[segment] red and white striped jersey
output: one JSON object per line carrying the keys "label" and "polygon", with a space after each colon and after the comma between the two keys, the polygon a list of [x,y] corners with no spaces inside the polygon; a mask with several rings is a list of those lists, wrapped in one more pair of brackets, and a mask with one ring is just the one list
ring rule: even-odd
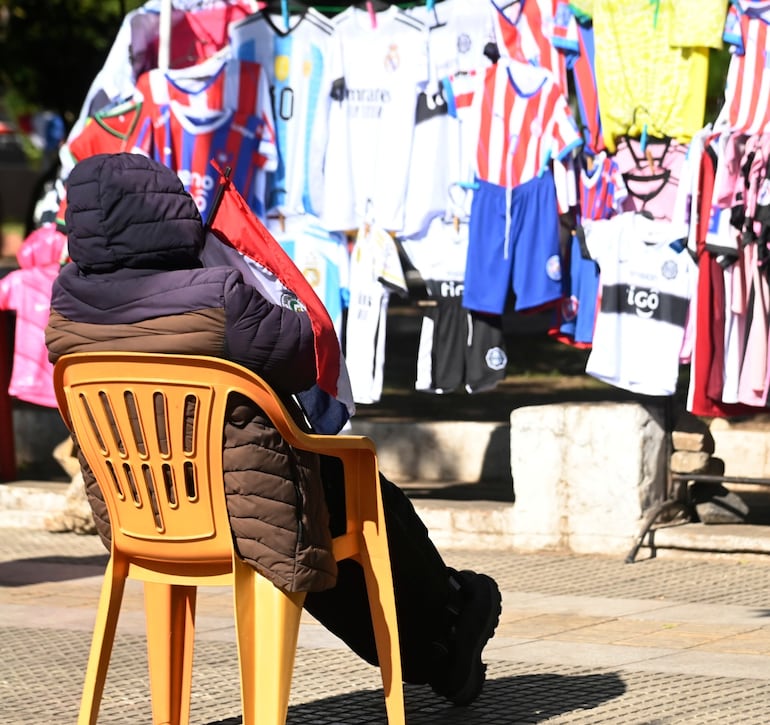
{"label": "red and white striped jersey", "polygon": [[194,68],[167,72],[153,70],[137,79],[137,93],[144,101],[152,118],[152,137],[150,142],[138,140],[149,155],[177,172],[188,190],[194,197],[205,220],[217,175],[210,162],[215,159],[222,168],[231,166],[233,183],[257,215],[264,216],[264,194],[267,173],[277,167],[277,150],[267,75],[258,64],[236,60],[205,62]]}
{"label": "red and white striped jersey", "polygon": [[490,0],[494,10],[493,15],[495,38],[501,55],[548,69],[555,76],[562,92],[566,95],[568,91],[567,72],[567,57],[580,51],[576,20],[567,3],[562,0],[521,0],[504,5]]}
{"label": "red and white striped jersey", "polygon": [[601,151],[594,158],[590,169],[581,166],[579,178],[580,212],[582,219],[598,220],[610,218],[621,211],[621,204],[627,196],[627,189],[618,165],[614,158]]}
{"label": "red and white striped jersey", "polygon": [[477,139],[475,173],[479,179],[505,187],[512,188],[541,175],[551,161],[564,161],[582,142],[566,100],[552,74],[547,70],[509,59],[501,59],[481,76],[481,83],[474,95],[468,123],[468,135]]}
{"label": "red and white striped jersey", "polygon": [[[162,98],[175,101],[190,108],[194,112],[228,109],[237,112],[260,116],[274,130],[268,74],[259,63],[230,58],[224,61],[220,58],[213,58],[191,67],[166,71],[154,69],[137,80],[137,87],[141,93],[146,94],[146,83],[151,84],[152,98],[159,103]],[[146,77],[148,81],[141,82]]]}
{"label": "red and white striped jersey", "polygon": [[730,62],[725,87],[725,103],[722,111],[723,121],[726,114],[730,130],[748,134],[760,134],[770,131],[770,32],[770,2],[759,0],[755,1],[741,0],[740,4],[731,2],[727,16],[723,37],[725,42],[732,46],[733,52]]}
{"label": "red and white striped jersey", "polygon": [[192,68],[166,72],[156,69],[140,77],[137,82],[137,95],[158,107],[164,106],[173,101],[193,114],[204,116],[209,112],[226,110],[259,118],[261,122],[260,139],[260,154],[264,159],[262,166],[265,170],[273,170],[277,163],[276,136],[267,75],[259,64],[233,59],[223,62],[215,58]]}

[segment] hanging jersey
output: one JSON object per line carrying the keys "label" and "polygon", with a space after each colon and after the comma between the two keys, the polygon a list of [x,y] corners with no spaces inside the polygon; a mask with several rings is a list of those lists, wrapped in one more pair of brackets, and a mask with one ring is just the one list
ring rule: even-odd
{"label": "hanging jersey", "polygon": [[[599,270],[597,264],[587,253],[587,247],[582,244],[577,234],[572,234],[563,267],[566,271],[564,278],[564,296],[557,316],[558,322],[551,334],[562,342],[578,347],[590,347],[593,337],[599,288]],[[625,184],[615,160],[603,151],[592,157],[582,158],[579,175],[579,206],[580,220],[595,220],[611,218],[621,211],[621,206],[626,196]]]}
{"label": "hanging jersey", "polygon": [[325,144],[329,97],[322,92],[325,59],[333,27],[329,20],[311,7],[299,15],[290,15],[288,27],[284,27],[282,18],[261,11],[229,26],[229,33],[234,56],[239,59],[256,63],[266,70],[270,86],[278,152],[278,167],[268,178],[267,207],[285,215],[308,212],[319,215],[322,204],[323,151]]}
{"label": "hanging jersey", "polygon": [[277,151],[266,76],[259,65],[235,60],[223,63],[209,61],[196,70],[186,69],[187,78],[155,70],[145,74],[137,81],[137,91],[149,106],[152,119],[152,142],[138,141],[151,149],[153,158],[178,172],[188,191],[193,195],[205,220],[212,201],[218,175],[209,162],[215,159],[221,168],[231,167],[233,183],[256,215],[263,217],[265,212],[264,195],[266,173],[275,169],[277,162]]}
{"label": "hanging jersey", "polygon": [[568,94],[567,67],[567,58],[575,55],[579,51],[576,21],[567,3],[560,0],[521,0],[502,5],[494,0],[490,0],[493,10],[494,31],[499,51],[502,55],[549,70],[557,80],[557,84],[564,95]]}
{"label": "hanging jersey", "polygon": [[257,216],[264,216],[264,211],[256,182],[256,171],[264,166],[260,141],[261,119],[226,110],[196,115],[173,101],[165,107],[161,107],[153,133],[153,157],[176,172],[194,200],[205,223],[213,202],[217,187],[218,173],[211,163],[213,159],[223,169],[230,167],[232,183],[242,195]]}
{"label": "hanging jersey", "polygon": [[[454,141],[448,145],[444,153],[448,160],[450,171],[449,195],[453,213],[457,214],[460,208],[464,209],[464,213],[459,214],[461,218],[466,218],[469,214],[472,195],[472,188],[476,175],[475,164],[478,141],[477,133],[478,127],[473,118],[474,109],[473,100],[477,90],[480,86],[483,71],[452,74],[442,79],[441,84],[442,95],[446,101],[448,116],[454,120],[451,131]],[[456,201],[457,194],[459,190],[464,190],[465,200]]]}
{"label": "hanging jersey", "polygon": [[137,94],[157,107],[164,106],[173,101],[180,107],[188,108],[192,114],[204,115],[211,111],[228,110],[238,114],[254,116],[260,120],[260,153],[263,158],[262,168],[273,170],[277,163],[277,152],[274,123],[269,96],[269,85],[262,67],[257,64],[235,59],[222,62],[215,58],[196,67],[177,72],[156,69],[140,77],[137,82]]}
{"label": "hanging jersey", "polygon": [[492,7],[474,0],[442,0],[431,7],[427,4],[412,7],[406,11],[425,25],[429,31],[429,48],[432,78],[438,80],[457,73],[467,73],[485,68],[490,65],[491,60],[485,52],[489,44],[495,42]]}
{"label": "hanging jersey", "polygon": [[770,73],[767,66],[767,57],[770,52],[770,5],[764,2],[750,2],[730,3],[724,29],[724,39],[733,50],[730,61],[725,86],[725,103],[722,114],[730,130],[748,134],[761,134],[770,130]]}
{"label": "hanging jersey", "polygon": [[391,291],[406,294],[406,284],[395,244],[391,236],[380,227],[363,228],[359,230],[351,255],[350,266],[350,302],[345,333],[346,345],[345,353],[353,396],[354,403],[369,404],[378,402],[381,398],[384,371],[387,310]]}
{"label": "hanging jersey", "polygon": [[269,84],[265,69],[259,64],[232,58],[223,59],[214,57],[192,67],[167,70],[155,69],[144,75],[149,79],[141,84],[137,80],[137,86],[142,93],[146,93],[147,84],[151,85],[153,99],[159,103],[162,99],[173,100],[198,112],[227,109],[262,117],[274,144],[274,127]]}
{"label": "hanging jersey", "polygon": [[475,159],[475,173],[479,179],[507,188],[511,188],[542,175],[551,162],[567,158],[572,150],[580,146],[581,140],[565,98],[550,73],[546,70],[508,59],[503,59],[485,71],[474,94],[468,122],[464,124],[470,137],[477,139]]}
{"label": "hanging jersey", "polygon": [[418,93],[424,89],[429,77],[427,33],[423,25],[393,5],[388,10],[376,14],[376,28],[367,13],[352,6],[334,18],[335,30],[329,54],[330,104],[324,182],[324,225],[333,230],[355,229],[366,219],[385,229],[396,231],[403,229],[405,201]]}
{"label": "hanging jersey", "polygon": [[283,219],[268,216],[267,227],[310,284],[327,310],[341,341],[342,335],[342,324],[343,310],[348,306],[349,296],[349,257],[346,240],[343,234],[329,232],[319,224],[318,219],[310,215],[300,215]]}
{"label": "hanging jersey", "polygon": [[449,115],[446,100],[441,90],[432,86],[426,91],[420,92],[417,98],[412,151],[410,159],[404,207],[404,220],[400,234],[410,236],[423,233],[433,219],[444,214],[449,202],[448,194],[451,184],[459,179],[460,167],[460,128],[456,119]]}
{"label": "hanging jersey", "polygon": [[679,355],[683,340],[690,300],[695,291],[697,272],[694,263],[683,245],[674,243],[669,223],[652,221],[636,213],[628,212],[610,219],[594,222],[587,238],[591,255],[599,265],[601,273],[601,302],[597,316],[592,349],[586,365],[586,373],[612,385],[646,395],[672,395],[676,390],[679,368]]}
{"label": "hanging jersey", "polygon": [[758,257],[759,251],[757,244],[746,245],[742,251],[743,262],[746,268],[745,274],[746,284],[746,324],[741,368],[738,389],[738,402],[759,407],[767,404],[768,333],[770,328],[770,286],[765,272],[760,265]]}
{"label": "hanging jersey", "polygon": [[581,218],[594,220],[610,218],[621,211],[621,206],[627,196],[626,186],[618,165],[614,158],[609,156],[605,152],[601,152],[592,158],[588,157],[583,159],[579,175],[579,205]]}
{"label": "hanging jersey", "polygon": [[[208,2],[188,3],[186,8],[182,3],[173,2],[170,13],[168,68],[184,68],[192,66],[220,52],[228,43],[227,27],[231,23],[249,15],[256,10],[256,3],[251,0],[227,0],[227,2]],[[155,11],[134,14],[131,20],[131,62],[135,78],[160,65],[158,53],[161,17],[156,4],[149,2],[144,5],[149,8],[155,5]]]}
{"label": "hanging jersey", "polygon": [[468,222],[456,222],[450,218],[435,217],[423,235],[409,238],[401,238],[400,243],[409,260],[424,279],[445,280],[459,282],[464,281],[468,244]]}
{"label": "hanging jersey", "polygon": [[602,132],[595,69],[595,42],[593,25],[590,19],[582,18],[577,21],[579,50],[571,65],[571,75],[578,107],[578,113],[580,120],[580,128],[586,148],[595,153],[605,150],[605,145]]}
{"label": "hanging jersey", "polygon": [[[141,150],[136,147],[137,138],[145,135],[150,119],[141,101],[129,101],[109,110],[100,112],[89,118],[82,130],[67,142],[66,148],[75,163],[94,155],[102,153],[134,152]],[[71,168],[62,169],[62,175],[66,178]]]}

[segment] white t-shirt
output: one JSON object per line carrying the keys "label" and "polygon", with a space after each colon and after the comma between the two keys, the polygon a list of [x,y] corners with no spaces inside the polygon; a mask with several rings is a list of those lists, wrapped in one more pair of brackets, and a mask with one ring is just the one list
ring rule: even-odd
{"label": "white t-shirt", "polygon": [[634,212],[626,212],[611,219],[586,223],[586,242],[591,255],[600,267],[601,303],[597,316],[592,349],[586,368],[587,373],[612,385],[645,395],[670,395],[675,393],[679,369],[679,354],[682,347],[690,300],[697,288],[697,267],[683,244],[676,241],[676,228],[668,222],[654,221]]}

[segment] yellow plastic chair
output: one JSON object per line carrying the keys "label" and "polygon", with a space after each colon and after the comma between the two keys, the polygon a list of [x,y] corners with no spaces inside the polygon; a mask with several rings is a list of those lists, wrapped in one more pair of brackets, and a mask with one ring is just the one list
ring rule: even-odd
{"label": "yellow plastic chair", "polygon": [[259,405],[291,446],[341,458],[345,471],[347,532],[332,541],[335,559],[355,558],[363,565],[373,621],[389,724],[405,723],[401,663],[393,587],[374,442],[363,436],[309,436],[299,429],[277,396],[261,378],[239,365],[211,357],[109,352],[73,354],[61,357],[54,368],[54,384],[61,415],[74,434],[103,492],[111,520],[112,546],[100,597],[78,722],[95,724],[102,699],[126,578],[144,581],[147,648],[154,723],[188,723],[189,719],[196,596],[198,585],[233,585],[244,725],[285,724],[304,594],[283,592],[239,558],[234,549],[226,508],[222,466],[222,445],[226,400],[231,393],[241,393]]}

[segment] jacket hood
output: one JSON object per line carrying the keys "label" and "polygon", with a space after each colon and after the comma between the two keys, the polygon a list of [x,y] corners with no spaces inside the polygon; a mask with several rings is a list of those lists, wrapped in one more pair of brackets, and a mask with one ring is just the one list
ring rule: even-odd
{"label": "jacket hood", "polygon": [[61,266],[63,251],[66,241],[65,235],[58,231],[52,223],[40,227],[31,232],[24,240],[17,253],[17,260],[21,269],[56,267]]}
{"label": "jacket hood", "polygon": [[150,269],[186,268],[201,266],[198,257],[204,238],[202,222],[197,207],[174,171],[142,155],[126,153],[100,154],[86,158],[74,167],[67,180],[67,199],[66,222],[69,256],[83,273],[105,273],[121,268]]}

